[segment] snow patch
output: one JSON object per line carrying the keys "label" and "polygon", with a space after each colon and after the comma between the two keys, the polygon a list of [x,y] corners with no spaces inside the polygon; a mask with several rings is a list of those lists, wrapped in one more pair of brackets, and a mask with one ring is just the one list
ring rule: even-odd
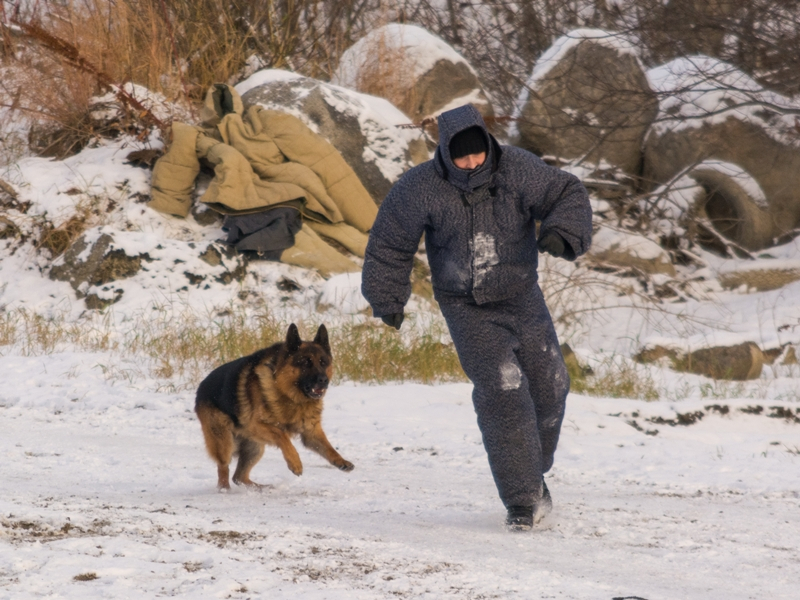
{"label": "snow patch", "polygon": [[665,221],[666,231],[673,230],[679,219],[692,208],[698,195],[705,192],[704,188],[694,179],[687,175],[682,175],[668,183],[659,187],[641,202],[644,211],[647,212],[651,203],[655,202],[661,211]]}
{"label": "snow patch", "polygon": [[303,76],[293,72],[279,69],[264,69],[256,72],[234,86],[234,88],[240,95],[244,95],[247,91],[260,86],[279,81],[289,81],[303,79]]}
{"label": "snow patch", "polygon": [[344,314],[354,314],[359,313],[369,308],[369,304],[361,292],[362,277],[360,272],[356,273],[345,273],[334,276],[325,282],[322,288],[319,299],[319,305],[335,307]]}
{"label": "snow patch", "polygon": [[615,230],[602,226],[593,236],[592,243],[592,251],[596,253],[611,251],[624,253],[643,260],[655,260],[664,256],[664,250],[655,242],[645,237],[624,231]]}
{"label": "snow patch", "polygon": [[[128,81],[123,85],[115,88],[123,92],[137,101],[148,110],[158,119],[165,123],[175,120],[190,122],[192,118],[191,111],[187,108],[170,101],[160,93],[152,91],[145,87]],[[92,117],[97,121],[112,120],[123,117],[126,111],[120,108],[121,101],[114,90],[100,96],[94,97],[89,101],[92,108]]]}
{"label": "snow patch", "polygon": [[520,368],[515,362],[509,361],[500,366],[500,383],[502,391],[508,391],[520,388],[522,378],[522,374]]}
{"label": "snow patch", "polygon": [[38,157],[27,157],[10,166],[1,173],[0,177],[13,184],[18,191],[20,202],[31,202],[27,215],[45,216],[57,226],[75,214],[78,204],[90,203],[97,198],[110,198],[119,203],[137,194],[150,195],[150,171],[126,163],[128,154],[135,150],[158,147],[160,143],[153,138],[143,143],[129,136],[123,136],[115,140],[103,140],[93,147],[86,148],[78,154],[61,161]]}
{"label": "snow patch", "polygon": [[495,237],[487,233],[479,232],[474,236],[473,243],[473,261],[475,277],[474,278],[474,286],[479,286],[492,267],[500,262],[497,254]]}

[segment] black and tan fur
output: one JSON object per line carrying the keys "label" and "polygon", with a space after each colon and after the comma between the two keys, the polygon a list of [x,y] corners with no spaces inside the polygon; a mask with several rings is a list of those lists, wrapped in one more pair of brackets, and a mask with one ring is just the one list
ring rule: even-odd
{"label": "black and tan fur", "polygon": [[332,447],[321,426],[323,398],[332,374],[332,357],[326,328],[321,324],[313,342],[301,342],[297,327],[291,323],[284,341],[218,367],[205,378],[198,388],[195,409],[201,424],[208,452],[218,465],[218,489],[229,489],[229,464],[234,454],[238,454],[238,462],[233,477],[233,483],[258,487],[250,478],[250,471],[263,455],[266,443],[280,448],[289,469],[296,475],[302,475],[303,465],[290,437],[298,435],[305,446],[321,455],[333,465],[344,471],[351,471],[355,466],[345,459]]}

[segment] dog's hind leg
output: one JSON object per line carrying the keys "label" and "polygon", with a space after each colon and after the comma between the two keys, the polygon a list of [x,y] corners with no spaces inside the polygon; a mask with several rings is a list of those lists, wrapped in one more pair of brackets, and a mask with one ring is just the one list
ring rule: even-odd
{"label": "dog's hind leg", "polygon": [[235,449],[232,425],[229,418],[221,412],[212,407],[201,405],[196,408],[196,412],[200,420],[208,454],[217,463],[218,477],[217,489],[230,489],[229,476],[229,465]]}
{"label": "dog's hind leg", "polygon": [[243,485],[255,487],[263,487],[249,479],[251,470],[264,454],[264,444],[247,438],[237,437],[236,440],[238,444],[238,460],[236,469],[233,476],[233,482],[238,485]]}

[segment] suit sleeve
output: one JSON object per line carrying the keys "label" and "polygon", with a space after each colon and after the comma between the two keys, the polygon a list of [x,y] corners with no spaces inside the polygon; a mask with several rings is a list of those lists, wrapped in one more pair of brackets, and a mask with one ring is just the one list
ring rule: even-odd
{"label": "suit sleeve", "polygon": [[592,233],[592,212],[587,191],[577,177],[560,169],[547,165],[542,165],[542,175],[545,184],[542,196],[534,212],[535,218],[541,221],[539,236],[540,238],[550,232],[557,232],[566,242],[564,258],[573,260],[587,251],[591,243]]}
{"label": "suit sleeve", "polygon": [[410,276],[414,257],[424,230],[427,214],[420,199],[420,192],[414,184],[409,172],[392,188],[381,205],[369,235],[362,276],[362,293],[371,305],[375,317],[402,312],[411,294]]}

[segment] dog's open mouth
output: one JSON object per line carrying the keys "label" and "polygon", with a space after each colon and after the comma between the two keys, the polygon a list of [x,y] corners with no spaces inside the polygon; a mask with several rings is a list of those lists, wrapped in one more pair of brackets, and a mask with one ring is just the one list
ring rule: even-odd
{"label": "dog's open mouth", "polygon": [[314,386],[306,389],[305,393],[309,397],[313,399],[318,399],[322,398],[325,393],[327,389],[327,386]]}

